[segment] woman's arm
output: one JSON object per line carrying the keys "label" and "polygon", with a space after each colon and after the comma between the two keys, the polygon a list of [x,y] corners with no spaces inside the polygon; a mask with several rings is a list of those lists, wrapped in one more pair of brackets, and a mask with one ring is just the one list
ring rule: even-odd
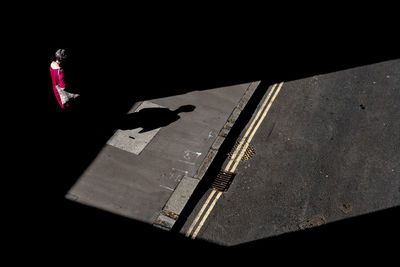
{"label": "woman's arm", "polygon": [[59,86],[61,90],[64,90],[66,86],[66,84],[64,80],[64,70],[62,69],[60,69],[59,78]]}

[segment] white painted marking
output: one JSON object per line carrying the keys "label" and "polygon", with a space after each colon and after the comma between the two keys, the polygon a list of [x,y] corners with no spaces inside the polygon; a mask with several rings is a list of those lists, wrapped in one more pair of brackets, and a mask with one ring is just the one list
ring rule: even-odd
{"label": "white painted marking", "polygon": [[184,152],[184,158],[187,160],[196,159],[203,153],[191,151],[189,150],[187,150],[185,151]]}
{"label": "white painted marking", "polygon": [[178,161],[188,164],[192,165],[196,165],[195,164],[194,162],[190,162],[178,159]]}
{"label": "white painted marking", "polygon": [[172,168],[173,171],[176,171],[181,172],[186,174],[189,172],[185,170],[181,170],[176,168]]}
{"label": "white painted marking", "polygon": [[214,131],[210,131],[208,135],[208,139],[213,138],[217,135],[216,134]]}
{"label": "white painted marking", "polygon": [[174,189],[166,186],[160,185],[159,186],[161,187],[171,191],[174,191]]}
{"label": "white painted marking", "polygon": [[178,169],[174,168],[172,168],[172,170],[169,174],[169,179],[176,181],[180,181],[184,176],[188,174],[188,171]]}

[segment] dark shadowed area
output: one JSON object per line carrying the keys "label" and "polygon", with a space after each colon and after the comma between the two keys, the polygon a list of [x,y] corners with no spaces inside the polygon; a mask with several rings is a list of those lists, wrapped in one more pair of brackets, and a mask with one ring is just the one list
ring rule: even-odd
{"label": "dark shadowed area", "polygon": [[[158,120],[145,126],[150,130],[176,120],[178,115],[170,110],[143,110],[140,114],[126,115],[135,102],[200,90],[261,80],[266,84],[303,78],[392,59],[399,58],[399,46],[393,33],[384,31],[386,23],[379,27],[367,19],[350,25],[322,19],[323,15],[303,20],[303,16],[281,16],[277,14],[266,18],[260,13],[227,19],[218,12],[207,19],[202,16],[193,17],[189,11],[180,16],[149,12],[149,16],[139,16],[140,10],[122,12],[119,16],[112,8],[113,20],[107,12],[81,11],[58,24],[42,21],[26,26],[29,33],[23,38],[30,39],[35,51],[29,63],[30,86],[35,92],[34,99],[19,116],[18,123],[25,130],[24,139],[29,145],[29,149],[18,152],[25,163],[15,172],[21,173],[10,190],[16,200],[13,213],[15,233],[29,249],[37,246],[39,241],[50,252],[74,255],[74,251],[95,247],[102,250],[133,247],[162,254],[185,248],[210,252],[221,247],[201,240],[191,241],[173,232],[165,232],[147,224],[112,214],[66,200],[64,196],[80,175],[87,168],[116,129],[134,128],[150,117],[158,116]],[[315,249],[328,239],[341,243],[345,238],[356,244],[368,229],[374,239],[382,232],[395,231],[394,216],[399,210],[390,209],[298,233],[288,234],[237,246],[234,250],[284,248],[291,243],[290,249],[308,250],[302,245],[309,242]],[[80,98],[72,102],[69,110],[59,110],[52,91],[49,68],[54,52],[59,48],[65,48],[69,55],[65,68],[67,86],[73,92],[81,94]],[[258,103],[256,98],[247,112],[254,110]],[[64,246],[72,250],[68,252],[59,249]]]}

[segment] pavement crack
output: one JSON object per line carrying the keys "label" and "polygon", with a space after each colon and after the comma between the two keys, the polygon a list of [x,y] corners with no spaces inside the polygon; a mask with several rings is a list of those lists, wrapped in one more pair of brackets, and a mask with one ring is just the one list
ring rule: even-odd
{"label": "pavement crack", "polygon": [[271,130],[270,130],[268,135],[267,136],[267,140],[269,138],[272,133],[272,132],[274,129],[276,122],[274,122],[271,128]]}

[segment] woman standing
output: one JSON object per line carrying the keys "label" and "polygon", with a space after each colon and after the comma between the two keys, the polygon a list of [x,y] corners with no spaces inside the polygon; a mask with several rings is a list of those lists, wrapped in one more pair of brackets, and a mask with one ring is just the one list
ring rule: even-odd
{"label": "woman standing", "polygon": [[65,90],[66,85],[64,79],[64,69],[62,68],[62,64],[67,57],[65,49],[58,49],[55,54],[55,61],[52,61],[50,65],[50,71],[52,82],[53,90],[57,100],[59,104],[62,109],[69,106],[67,102],[71,99],[75,98],[79,96],[79,94],[73,94],[66,91]]}

